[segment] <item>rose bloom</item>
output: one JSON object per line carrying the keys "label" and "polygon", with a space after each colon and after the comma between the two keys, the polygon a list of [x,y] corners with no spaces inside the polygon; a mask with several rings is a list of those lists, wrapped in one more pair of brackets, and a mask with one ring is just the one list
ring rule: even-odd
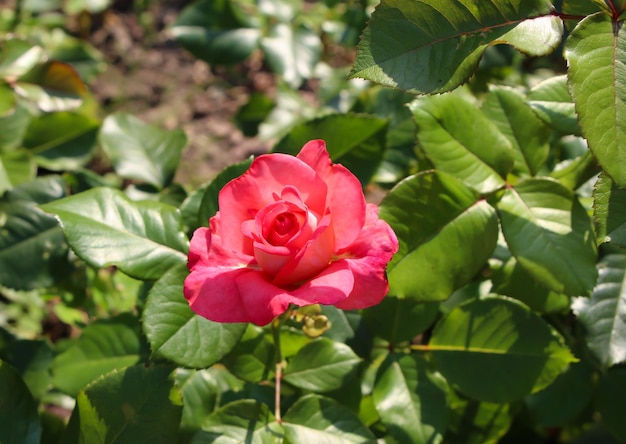
{"label": "rose bloom", "polygon": [[210,226],[197,229],[191,240],[188,262],[190,273],[184,282],[184,294],[194,312],[215,322],[252,322],[258,325],[265,325],[287,310],[290,305],[302,306],[314,304],[333,305],[341,309],[362,309],[379,303],[389,290],[384,268],[398,248],[396,236],[387,223],[378,219],[378,206],[366,203],[360,182],[347,168],[331,162],[324,140],[314,140],[307,143],[296,157],[277,153],[258,156],[242,176],[229,182],[219,193],[219,211],[210,220]]}

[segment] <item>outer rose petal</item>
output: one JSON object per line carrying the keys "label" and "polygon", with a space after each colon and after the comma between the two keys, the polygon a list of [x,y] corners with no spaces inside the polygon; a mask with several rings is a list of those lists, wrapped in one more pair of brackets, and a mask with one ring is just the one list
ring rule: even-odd
{"label": "outer rose petal", "polygon": [[356,242],[342,254],[352,256],[342,260],[348,264],[354,276],[354,288],[349,297],[344,300],[334,304],[338,309],[362,309],[378,304],[388,292],[388,285],[385,273],[386,266],[398,249],[398,242],[394,232],[386,222],[378,219],[378,207],[372,204],[367,204],[367,217],[364,229]]}
{"label": "outer rose petal", "polygon": [[267,281],[262,273],[251,272],[237,276],[236,280],[242,303],[248,312],[246,320],[259,325],[266,325],[275,317],[285,312],[291,304],[302,306],[314,304],[321,304],[332,305],[348,297],[353,287],[353,275],[347,263],[341,261],[331,265],[317,276],[293,291],[289,291],[273,285]]}
{"label": "outer rose petal", "polygon": [[223,238],[224,246],[230,249],[250,254],[252,246],[251,240],[243,236],[240,225],[245,221],[254,217],[256,212],[275,200],[274,195],[280,196],[284,188],[289,185],[297,189],[300,196],[310,210],[323,214],[325,208],[327,185],[309,165],[290,155],[277,154],[262,155],[255,159],[248,170],[241,176],[229,182],[220,192],[218,198],[224,229]]}
{"label": "outer rose petal", "polygon": [[312,140],[305,144],[297,157],[312,167],[328,186],[327,205],[333,218],[333,229],[335,233],[336,250],[346,248],[356,240],[365,221],[365,200],[360,182],[349,170],[341,165],[332,163],[323,140]]}

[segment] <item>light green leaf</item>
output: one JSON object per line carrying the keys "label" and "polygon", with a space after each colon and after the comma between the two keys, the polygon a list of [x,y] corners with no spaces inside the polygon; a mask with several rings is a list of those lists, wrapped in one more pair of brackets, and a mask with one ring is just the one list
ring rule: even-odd
{"label": "light green leaf", "polygon": [[504,236],[511,252],[521,266],[542,285],[551,290],[571,296],[588,294],[594,286],[597,274],[595,269],[596,253],[595,238],[590,219],[572,191],[554,181],[545,179],[528,179],[506,190],[497,207]]}
{"label": "light green leaf", "polygon": [[92,156],[96,144],[97,132],[99,125],[98,121],[77,112],[59,112],[46,114],[33,118],[28,127],[23,142],[23,146],[29,149],[34,156],[37,164],[48,169],[56,171],[76,170],[83,166]]}
{"label": "light green leaf", "polygon": [[237,444],[241,443],[258,444],[278,444],[283,442],[283,430],[265,404],[252,400],[243,400],[232,402],[217,410],[205,420],[201,431],[196,434],[190,444]]}
{"label": "light green leaf", "polygon": [[21,378],[18,372],[6,363],[0,360],[0,393],[3,393],[0,397],[0,442],[3,444],[39,444],[41,436],[41,429],[37,407],[27,387]]}
{"label": "light green leaf", "polygon": [[622,86],[626,80],[626,30],[613,21],[609,14],[599,12],[581,20],[565,41],[564,55],[568,62],[568,81],[571,93],[575,103],[583,136],[588,140],[589,146],[600,164],[612,179],[620,186],[626,186],[626,92]]}
{"label": "light green leaf", "polygon": [[207,367],[219,360],[235,346],[245,331],[246,324],[223,324],[210,321],[194,313],[189,306],[183,295],[183,284],[188,272],[184,264],[180,264],[164,273],[150,290],[142,318],[145,333],[151,346],[152,351],[156,356],[166,358],[184,367],[201,368]]}
{"label": "light green leaf", "polygon": [[442,442],[447,423],[447,385],[441,376],[434,373],[428,368],[429,364],[422,356],[415,354],[396,355],[390,354],[379,368],[373,392],[373,399],[382,421],[392,435],[400,442],[409,442],[417,444],[436,443]]}
{"label": "light green leaf", "polygon": [[493,252],[497,242],[498,228],[495,210],[457,179],[445,173],[427,171],[405,179],[388,194],[380,206],[380,217],[388,222],[398,237],[399,249],[387,268],[391,295],[401,298],[410,298],[420,301],[440,301],[449,297],[453,291],[467,284],[484,265]]}
{"label": "light green leaf", "polygon": [[594,211],[593,216],[596,228],[599,243],[611,242],[626,249],[626,190],[620,188],[605,174],[601,174],[595,186],[593,195],[594,199]]}
{"label": "light green leaf", "polygon": [[589,347],[600,360],[603,365],[607,367],[626,361],[626,255],[618,254],[604,256],[598,264],[598,282],[592,293],[590,298],[576,298],[572,306],[573,310],[586,329],[586,341]]}
{"label": "light green leaf", "polygon": [[307,79],[311,77],[322,52],[322,43],[318,35],[308,28],[301,26],[293,26],[289,23],[278,23],[269,30],[267,35],[261,38],[260,45],[271,69],[282,77],[288,85],[296,89]]}
{"label": "light green leaf", "polygon": [[[415,93],[430,93],[450,91],[464,82],[471,76],[486,48],[491,44],[508,43],[532,55],[544,55],[552,51],[561,42],[562,24],[558,17],[549,16],[552,6],[551,1],[543,0],[512,1],[508,0],[490,0],[479,3],[468,4],[452,0],[426,0],[418,2],[410,0],[384,0],[375,10],[358,46],[357,58],[349,77],[362,77],[384,85],[402,89]],[[546,15],[530,20],[526,19]]]}
{"label": "light green leaf", "polygon": [[176,371],[176,385],[180,388],[183,400],[183,408],[180,427],[179,438],[179,443],[187,443],[196,432],[200,430],[202,424],[215,408],[218,401],[218,391],[217,382],[210,370],[194,370],[179,368]]}
{"label": "light green leaf", "polygon": [[96,188],[41,206],[44,211],[55,214],[60,221],[68,242],[74,251],[85,261],[96,268],[115,266],[128,275],[140,279],[157,279],[172,266],[186,262],[186,252],[188,248],[188,241],[182,230],[182,224],[178,210],[168,205],[153,201],[132,202],[122,192],[108,188]]}
{"label": "light green leaf", "polygon": [[521,93],[511,88],[497,87],[491,90],[483,104],[481,110],[497,127],[512,145],[515,160],[514,165],[514,173],[534,176],[544,165],[548,157],[550,132],[548,127],[535,115]]}
{"label": "light green leaf", "polygon": [[30,121],[31,117],[30,113],[25,105],[18,102],[13,113],[5,116],[0,116],[0,127],[3,129],[0,132],[0,153],[6,153],[14,150],[20,147],[27,127]]}
{"label": "light green leaf", "polygon": [[16,101],[16,97],[13,91],[8,84],[0,81],[0,117],[6,116],[11,114],[15,111]]}
{"label": "light green leaf", "polygon": [[0,196],[6,191],[22,183],[35,179],[36,171],[36,166],[30,153],[26,150],[22,150],[10,151],[6,153],[0,153]]}
{"label": "light green leaf", "polygon": [[78,340],[64,351],[55,357],[52,368],[54,386],[64,392],[74,396],[84,387],[102,375],[114,369],[118,369],[138,363],[146,352],[145,347],[140,337],[140,326],[137,319],[127,313],[110,319],[100,319],[86,327]]}
{"label": "light green leaf", "polygon": [[171,183],[178,165],[181,153],[187,141],[184,131],[180,129],[169,131],[145,124],[137,118],[129,114],[119,113],[108,116],[103,123],[100,134],[100,139],[105,153],[111,161],[118,175],[123,177],[148,183],[159,189],[166,187]]}
{"label": "light green leaf", "polygon": [[42,61],[44,57],[44,50],[39,46],[34,45],[22,39],[12,38],[0,42],[0,78],[14,80],[23,75],[33,68],[36,64]]}
{"label": "light green leaf", "polygon": [[325,338],[321,338],[305,345],[289,361],[283,375],[284,381],[304,389],[316,392],[325,392],[340,388],[356,370],[361,360],[352,350],[349,346]]}
{"label": "light green leaf", "polygon": [[561,133],[565,134],[580,135],[580,129],[574,103],[567,87],[567,75],[551,77],[539,83],[532,88],[527,95],[528,103],[539,118]]}
{"label": "light green leaf", "polygon": [[353,114],[332,114],[297,125],[289,133],[278,142],[273,151],[296,155],[305,143],[314,139],[324,139],[329,153],[334,163],[340,163],[356,175],[364,186],[368,184],[382,160],[385,152],[387,123],[385,119],[367,115]]}
{"label": "light green leaf", "polygon": [[126,442],[142,442],[154,444],[169,444],[176,442],[182,409],[182,403],[180,391],[174,384],[173,368],[168,366],[134,366],[123,369],[116,369],[94,382],[79,393],[76,400],[76,406],[64,435],[63,442],[82,444],[110,444]]}
{"label": "light green leaf", "polygon": [[490,297],[480,300],[473,300],[452,310],[435,326],[429,347],[435,359],[436,367],[448,381],[470,398],[486,402],[503,403],[513,401],[540,390],[549,385],[575,359],[556,331],[524,305],[511,299],[500,297]]}
{"label": "light green leaf", "polygon": [[410,107],[413,113],[418,126],[418,138],[421,147],[436,169],[454,176],[481,193],[490,193],[502,187],[505,183],[504,179],[514,165],[514,154],[511,144],[494,123],[490,120],[472,103],[461,95],[453,93],[419,99],[411,103]]}
{"label": "light green leaf", "polygon": [[285,432],[285,442],[293,444],[308,443],[340,444],[345,443],[371,443],[375,442],[375,437],[361,421],[356,414],[343,405],[331,399],[311,394],[298,399],[284,415],[282,424]]}

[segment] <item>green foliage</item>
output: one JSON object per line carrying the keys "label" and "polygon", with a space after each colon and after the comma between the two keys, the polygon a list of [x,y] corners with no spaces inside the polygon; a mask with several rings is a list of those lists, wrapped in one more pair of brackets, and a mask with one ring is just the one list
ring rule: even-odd
{"label": "green foliage", "polygon": [[[86,85],[102,68],[104,59],[84,39],[72,37],[57,24],[61,14],[98,14],[115,2],[74,0],[66,2],[24,1],[16,11],[0,11],[0,440],[4,443],[317,443],[365,443],[626,442],[625,303],[626,247],[625,46],[626,1],[620,0],[419,0],[384,0],[373,10],[371,2],[279,0],[198,0],[187,5],[169,30],[177,42],[219,74],[218,65],[230,65],[227,76],[263,61],[263,69],[275,75],[276,89],[254,93],[236,116],[244,135],[272,142],[272,151],[294,154],[310,139],[325,139],[332,158],[353,171],[398,237],[399,250],[387,267],[390,294],[377,306],[349,312],[332,307],[293,307],[268,327],[213,323],[192,312],[182,292],[190,237],[219,210],[219,190],[248,169],[251,159],[231,165],[196,189],[174,181],[187,137],[181,129],[166,130],[123,112],[107,115],[86,99]],[[361,34],[353,66],[341,54],[350,51]],[[65,411],[68,423],[54,412]]]}

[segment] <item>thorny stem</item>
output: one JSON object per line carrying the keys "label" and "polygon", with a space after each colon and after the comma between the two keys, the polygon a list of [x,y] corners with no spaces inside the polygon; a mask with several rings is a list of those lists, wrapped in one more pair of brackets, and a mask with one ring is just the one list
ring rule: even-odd
{"label": "thorny stem", "polygon": [[280,425],[282,421],[280,408],[281,404],[281,391],[282,369],[282,357],[280,337],[280,331],[284,322],[288,316],[289,311],[288,309],[285,313],[275,318],[272,322],[271,326],[275,352],[275,416],[276,420]]}

